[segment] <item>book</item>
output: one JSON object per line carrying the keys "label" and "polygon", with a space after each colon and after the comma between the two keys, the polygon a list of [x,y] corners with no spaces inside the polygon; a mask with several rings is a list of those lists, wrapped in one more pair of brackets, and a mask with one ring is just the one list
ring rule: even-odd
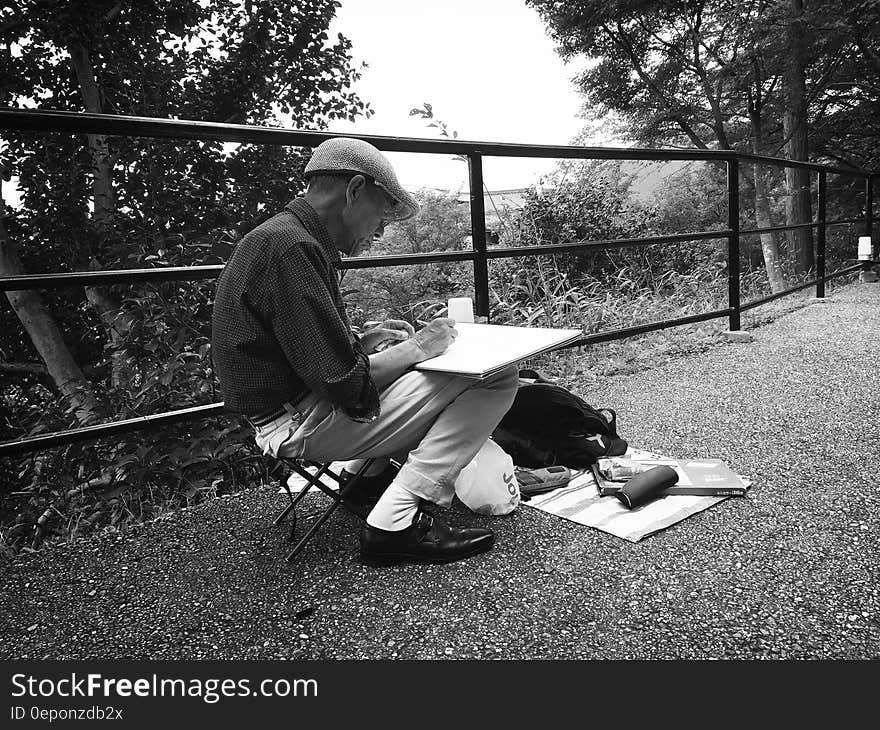
{"label": "book", "polygon": [[631,476],[656,466],[668,465],[678,473],[679,482],[660,493],[664,495],[721,496],[745,496],[751,484],[749,480],[744,479],[731,470],[721,459],[674,459],[636,450],[631,450],[621,457],[611,457],[599,459],[597,463],[591,466],[601,496],[613,495],[623,487]]}
{"label": "book", "polygon": [[564,329],[494,325],[478,323],[456,323],[457,337],[447,350],[440,355],[423,361],[413,366],[418,370],[449,372],[469,377],[482,378],[489,376],[507,366],[574,342],[584,335],[581,329]]}

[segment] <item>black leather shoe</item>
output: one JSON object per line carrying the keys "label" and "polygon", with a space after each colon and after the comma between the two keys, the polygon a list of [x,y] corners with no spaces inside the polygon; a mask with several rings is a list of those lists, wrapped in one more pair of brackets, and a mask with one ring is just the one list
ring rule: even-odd
{"label": "black leather shoe", "polygon": [[[390,462],[385,470],[379,474],[372,476],[362,476],[358,481],[353,490],[346,495],[343,502],[348,509],[364,519],[376,504],[381,496],[393,480],[399,470],[398,466]],[[348,481],[356,476],[343,468],[340,473],[340,489],[344,488]]]}
{"label": "black leather shoe", "polygon": [[360,536],[361,562],[367,565],[382,566],[406,562],[435,564],[452,562],[487,551],[494,543],[494,535],[491,530],[483,528],[454,528],[419,510],[409,528],[399,531],[386,531],[364,524]]}

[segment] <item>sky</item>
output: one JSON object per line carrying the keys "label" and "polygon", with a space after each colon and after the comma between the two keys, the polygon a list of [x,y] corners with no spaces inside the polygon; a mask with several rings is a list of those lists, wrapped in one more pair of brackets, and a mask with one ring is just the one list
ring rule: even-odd
{"label": "sky", "polygon": [[[343,0],[329,31],[331,39],[340,32],[351,40],[355,64],[368,63],[354,89],[376,112],[370,119],[331,122],[330,131],[338,132],[441,139],[438,131],[421,118],[409,116],[410,110],[427,102],[433,105],[434,115],[458,133],[459,140],[568,145],[585,124],[578,116],[583,103],[571,79],[583,68],[583,62],[563,63],[538,14],[519,0]],[[467,164],[445,155],[387,153],[405,187],[426,187],[467,191]],[[485,183],[493,190],[533,186],[542,174],[553,171],[556,161],[524,158],[485,158],[483,163]],[[611,144],[609,140],[591,140],[591,144]]]}

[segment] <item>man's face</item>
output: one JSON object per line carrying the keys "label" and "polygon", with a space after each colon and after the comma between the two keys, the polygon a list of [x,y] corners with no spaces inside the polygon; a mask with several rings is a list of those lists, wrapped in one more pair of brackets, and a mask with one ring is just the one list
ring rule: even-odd
{"label": "man's face", "polygon": [[345,221],[349,234],[350,248],[345,252],[355,257],[360,252],[369,250],[372,241],[382,236],[386,224],[385,213],[397,203],[380,187],[360,176],[356,176],[349,184],[350,202],[345,215]]}

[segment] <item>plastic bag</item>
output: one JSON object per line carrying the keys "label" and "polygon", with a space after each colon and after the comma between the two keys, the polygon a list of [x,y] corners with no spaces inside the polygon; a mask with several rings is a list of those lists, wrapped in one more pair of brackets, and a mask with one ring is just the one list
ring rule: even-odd
{"label": "plastic bag", "polygon": [[486,515],[504,515],[514,511],[520,503],[520,493],[511,456],[490,439],[482,446],[473,459],[460,473],[455,483],[455,493],[466,506],[474,512]]}

